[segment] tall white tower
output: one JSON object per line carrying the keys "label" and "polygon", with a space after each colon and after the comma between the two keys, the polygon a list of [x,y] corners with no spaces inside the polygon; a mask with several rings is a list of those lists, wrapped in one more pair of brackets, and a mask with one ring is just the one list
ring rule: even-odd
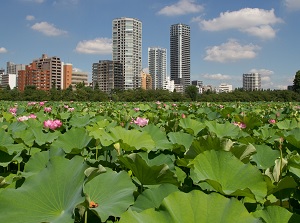
{"label": "tall white tower", "polygon": [[125,90],[129,89],[133,89],[141,87],[141,82],[142,60],[142,23],[138,19],[121,17],[113,20],[112,27],[113,53],[112,51],[113,61],[121,62],[123,66],[124,86]]}
{"label": "tall white tower", "polygon": [[166,80],[166,65],[167,55],[167,51],[165,48],[155,47],[149,47],[148,50],[148,62],[149,74],[151,75],[152,79],[152,89],[163,89],[164,83]]}

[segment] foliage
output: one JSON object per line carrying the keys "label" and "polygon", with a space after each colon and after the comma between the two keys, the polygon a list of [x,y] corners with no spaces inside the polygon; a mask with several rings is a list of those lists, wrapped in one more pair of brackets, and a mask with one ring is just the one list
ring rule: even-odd
{"label": "foliage", "polygon": [[[206,102],[160,102],[154,102],[75,102],[35,101],[31,102],[0,101],[0,222],[73,222],[77,223],[96,222],[265,222],[299,222],[300,206],[300,104],[291,102],[222,103]],[[44,122],[58,120],[63,124],[53,128],[46,128]],[[140,90],[124,92],[118,96],[139,92],[140,101],[146,96],[144,90]],[[142,126],[136,120],[148,120]],[[52,88],[52,92],[59,95],[61,91]],[[76,92],[68,88],[68,94]],[[33,92],[37,89],[27,89]],[[170,93],[162,91],[165,95]]]}

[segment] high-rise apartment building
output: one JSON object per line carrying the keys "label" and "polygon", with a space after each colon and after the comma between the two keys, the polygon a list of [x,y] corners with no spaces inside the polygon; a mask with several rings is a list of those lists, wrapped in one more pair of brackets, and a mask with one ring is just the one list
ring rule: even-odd
{"label": "high-rise apartment building", "polygon": [[51,86],[51,75],[50,70],[46,69],[41,69],[35,60],[30,65],[26,65],[24,70],[22,70],[18,71],[18,88],[20,91],[24,91],[25,87],[28,86],[36,86],[36,89],[41,90],[46,90],[44,91],[50,90]]}
{"label": "high-rise apartment building", "polygon": [[261,90],[261,75],[258,73],[249,73],[247,74],[243,74],[243,89],[245,90],[252,91],[257,90]]}
{"label": "high-rise apartment building", "polygon": [[149,74],[151,75],[152,79],[152,89],[163,89],[164,83],[166,79],[166,69],[167,51],[165,48],[155,47],[149,47],[148,50],[148,62]]}
{"label": "high-rise apartment building", "polygon": [[17,86],[18,79],[17,81],[18,74],[18,71],[21,70],[25,70],[25,64],[15,64],[11,62],[7,62],[6,71],[6,73],[7,83],[3,83],[7,85],[8,84],[12,90],[14,87],[18,87]]}
{"label": "high-rise apartment building", "polygon": [[170,27],[170,72],[171,80],[174,80],[175,85],[181,85],[184,90],[190,83],[190,27],[187,25],[179,23],[181,24],[175,24]]}
{"label": "high-rise apartment building", "polygon": [[142,23],[138,19],[121,17],[113,20],[112,25],[112,37],[113,45],[112,43],[113,50],[112,54],[113,58],[113,61],[119,62],[123,65],[124,87],[125,90],[129,89],[133,89],[137,88],[141,86],[141,81],[142,59]]}
{"label": "high-rise apartment building", "polygon": [[49,57],[45,54],[43,54],[41,58],[33,60],[33,62],[35,62],[38,70],[49,70],[50,72],[50,77],[51,87],[54,87],[58,89],[63,89],[62,80],[63,69],[61,59],[55,56],[53,57]]}
{"label": "high-rise apartment building", "polygon": [[92,72],[92,78],[93,88],[94,88],[98,85],[99,89],[105,92],[110,93],[112,89],[124,89],[123,86],[124,81],[123,72],[123,67],[122,63],[115,61],[105,60],[101,60],[97,63],[93,63]]}

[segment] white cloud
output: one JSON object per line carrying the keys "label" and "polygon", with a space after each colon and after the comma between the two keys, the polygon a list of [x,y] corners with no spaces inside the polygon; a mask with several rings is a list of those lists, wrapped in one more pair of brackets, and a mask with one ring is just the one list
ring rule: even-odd
{"label": "white cloud", "polygon": [[209,61],[214,61],[223,63],[228,62],[233,62],[244,59],[250,59],[255,58],[257,54],[256,51],[260,49],[260,47],[256,45],[250,44],[246,45],[242,45],[237,41],[233,39],[229,40],[229,41],[218,46],[214,46],[207,49],[206,52],[207,55],[205,56],[204,60]]}
{"label": "white cloud", "polygon": [[74,5],[78,4],[80,0],[57,0],[53,2],[53,5]]}
{"label": "white cloud", "polygon": [[39,3],[39,4],[44,2],[46,0],[22,0],[26,2]]}
{"label": "white cloud", "polygon": [[79,42],[76,47],[75,51],[80,53],[89,54],[103,54],[103,55],[112,53],[112,40],[107,38],[95,38],[97,39],[89,40],[84,40]]}
{"label": "white cloud", "polygon": [[41,23],[36,23],[32,26],[31,27],[32,29],[40,32],[47,36],[58,36],[62,35],[67,34],[67,32],[63,30],[61,30],[57,28],[52,24],[50,24],[46,22],[39,22]]}
{"label": "white cloud", "polygon": [[300,0],[284,0],[284,3],[286,7],[290,10],[294,11],[296,10],[300,10]]}
{"label": "white cloud", "polygon": [[273,71],[266,69],[252,69],[248,72],[253,73],[258,73],[262,75],[263,76],[270,76],[274,74],[274,71]]}
{"label": "white cloud", "polygon": [[0,47],[0,53],[7,53],[7,49],[3,47]]}
{"label": "white cloud", "polygon": [[158,14],[169,16],[185,15],[186,14],[195,13],[203,11],[203,6],[196,3],[195,4],[195,0],[179,0],[178,2],[172,5],[166,6],[159,11]]}
{"label": "white cloud", "polygon": [[232,78],[228,75],[224,75],[219,73],[217,74],[206,74],[202,75],[204,78],[212,80],[228,80]]}
{"label": "white cloud", "polygon": [[32,15],[27,15],[26,18],[26,20],[30,21],[35,20],[35,17]]}
{"label": "white cloud", "polygon": [[272,26],[278,23],[282,23],[284,21],[280,18],[276,17],[275,12],[274,14],[274,9],[268,10],[261,9],[257,8],[243,8],[242,10],[236,11],[220,13],[219,17],[209,20],[204,20],[200,17],[195,18],[191,21],[198,22],[200,27],[204,30],[211,31],[218,31],[232,29],[236,29],[247,34],[261,38],[267,39],[275,37],[276,31]]}

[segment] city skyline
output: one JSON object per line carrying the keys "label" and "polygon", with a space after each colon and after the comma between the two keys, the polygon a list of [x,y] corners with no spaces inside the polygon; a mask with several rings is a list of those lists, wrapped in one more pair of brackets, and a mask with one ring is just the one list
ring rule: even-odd
{"label": "city skyline", "polygon": [[107,0],[86,2],[81,0],[12,0],[1,3],[1,21],[0,28],[3,32],[0,43],[0,68],[6,69],[6,62],[12,62],[16,64],[28,64],[43,54],[60,57],[62,61],[73,64],[73,67],[88,73],[91,80],[92,64],[100,60],[112,60],[112,21],[117,18],[126,17],[135,18],[141,21],[143,25],[142,44],[142,68],[148,68],[147,47],[159,47],[166,48],[168,53],[167,73],[170,77],[170,50],[169,29],[172,24],[182,23],[191,26],[191,80],[202,80],[204,85],[209,84],[217,86],[223,83],[232,84],[235,88],[242,87],[242,73],[259,72],[261,76],[263,89],[284,89],[289,85],[291,85],[296,72],[300,69],[300,62],[297,54],[300,49],[297,37],[299,32],[297,23],[300,11],[300,0],[240,1],[229,0],[225,2],[216,1],[176,0],[160,1],[156,0],[150,1],[141,0],[127,1]]}

